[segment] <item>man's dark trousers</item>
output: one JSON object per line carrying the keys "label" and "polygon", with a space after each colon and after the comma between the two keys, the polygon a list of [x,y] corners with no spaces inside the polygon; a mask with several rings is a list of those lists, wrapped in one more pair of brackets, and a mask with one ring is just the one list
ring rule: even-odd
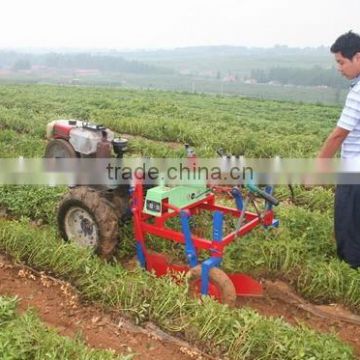
{"label": "man's dark trousers", "polygon": [[360,185],[337,185],[335,193],[335,215],[334,219],[335,235],[337,246],[337,253],[340,259],[344,260],[351,266],[355,268],[360,267]]}

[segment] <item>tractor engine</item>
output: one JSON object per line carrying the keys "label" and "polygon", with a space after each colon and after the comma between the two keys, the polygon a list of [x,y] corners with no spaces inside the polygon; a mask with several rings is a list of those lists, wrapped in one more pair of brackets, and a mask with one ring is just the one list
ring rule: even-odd
{"label": "tractor engine", "polygon": [[112,150],[118,158],[122,157],[127,148],[127,139],[119,138],[114,139],[114,132],[103,126],[77,120],[55,120],[48,124],[46,130],[48,142],[45,153],[45,157],[50,158],[54,157],[58,158],[87,157],[108,158],[112,156]]}
{"label": "tractor engine", "polygon": [[[58,230],[64,240],[75,242],[80,245],[94,248],[95,252],[104,258],[109,258],[119,242],[119,227],[131,218],[129,184],[119,184],[114,187],[100,184],[86,186],[72,185],[58,206],[57,213]],[[45,158],[111,158],[114,152],[117,158],[122,158],[127,148],[128,139],[114,138],[114,133],[103,126],[77,120],[55,120],[48,124],[46,131],[48,141],[45,152]]]}

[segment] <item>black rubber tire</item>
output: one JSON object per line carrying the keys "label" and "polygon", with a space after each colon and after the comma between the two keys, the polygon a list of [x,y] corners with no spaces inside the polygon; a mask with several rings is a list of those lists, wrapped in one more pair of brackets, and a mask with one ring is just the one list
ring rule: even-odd
{"label": "black rubber tire", "polygon": [[117,213],[113,205],[97,191],[85,186],[80,186],[70,190],[60,203],[58,208],[57,217],[58,227],[60,234],[65,241],[69,241],[69,238],[66,229],[65,221],[67,213],[74,208],[81,208],[87,212],[97,226],[97,241],[94,247],[94,252],[104,259],[109,259],[113,253],[118,243],[118,230],[119,230]]}
{"label": "black rubber tire", "polygon": [[131,198],[130,191],[130,186],[123,184],[125,185],[120,185],[114,189],[109,188],[103,185],[90,185],[89,187],[100,193],[100,196],[108,200],[111,204],[115,210],[120,223],[124,223],[131,219],[132,215],[130,207]]}
{"label": "black rubber tire", "polygon": [[67,141],[63,139],[53,139],[48,142],[48,143],[45,150],[45,158],[76,158],[77,154],[72,145]]}
{"label": "black rubber tire", "polygon": [[[236,301],[236,291],[231,279],[227,276],[225,272],[220,269],[216,267],[212,267],[209,272],[209,280],[213,285],[217,287],[221,295],[221,303],[226,304],[230,307],[235,307]],[[201,279],[201,274],[202,268],[201,264],[199,264],[189,270],[188,274],[189,280],[189,288],[191,295],[196,296],[200,295],[196,290],[194,286],[195,282]]]}
{"label": "black rubber tire", "polygon": [[130,193],[130,187],[127,185],[119,185],[114,191],[112,199],[110,200],[115,209],[117,213],[118,217],[123,223],[129,221],[132,217],[132,215],[130,207],[131,198]]}

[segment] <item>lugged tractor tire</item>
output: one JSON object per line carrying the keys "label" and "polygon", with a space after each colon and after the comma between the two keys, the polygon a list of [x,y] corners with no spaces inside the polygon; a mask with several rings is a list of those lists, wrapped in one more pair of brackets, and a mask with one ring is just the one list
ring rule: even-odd
{"label": "lugged tractor tire", "polygon": [[58,208],[57,217],[58,227],[60,234],[65,241],[72,241],[81,246],[88,246],[94,249],[94,252],[104,259],[109,259],[113,253],[118,243],[118,230],[119,230],[117,213],[114,207],[106,198],[102,197],[100,192],[85,186],[80,186],[70,190],[60,203]]}
{"label": "lugged tractor tire", "polygon": [[114,207],[118,217],[121,223],[127,222],[132,216],[130,208],[131,197],[130,194],[130,187],[127,185],[119,185],[117,188],[112,191],[112,194],[108,199]]}
{"label": "lugged tractor tire", "polygon": [[[231,280],[226,273],[217,267],[212,267],[209,272],[209,283],[216,287],[220,294],[220,303],[226,304],[230,307],[235,307],[236,301],[236,291],[234,286]],[[199,287],[201,283],[201,276],[202,268],[201,264],[200,264],[190,269],[187,275],[189,280],[189,291],[192,296],[200,296],[200,291]]]}
{"label": "lugged tractor tire", "polygon": [[48,142],[48,143],[45,150],[45,158],[76,158],[77,154],[75,150],[71,144],[67,141],[63,139],[53,139]]}
{"label": "lugged tractor tire", "polygon": [[123,184],[125,185],[119,185],[115,188],[110,188],[104,185],[89,185],[90,188],[95,190],[99,192],[101,197],[102,197],[109,201],[116,212],[118,220],[120,226],[127,222],[131,219],[132,215],[130,207],[131,199],[130,190],[130,186]]}

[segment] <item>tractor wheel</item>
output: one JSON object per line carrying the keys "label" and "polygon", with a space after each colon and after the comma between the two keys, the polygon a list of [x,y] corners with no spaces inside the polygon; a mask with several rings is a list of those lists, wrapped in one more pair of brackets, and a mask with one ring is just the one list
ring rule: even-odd
{"label": "tractor wheel", "polygon": [[[226,304],[231,307],[234,307],[236,302],[236,291],[234,286],[230,278],[219,268],[214,267],[209,270],[209,295],[213,297],[223,304]],[[188,274],[189,278],[189,289],[191,294],[195,296],[199,296],[201,292],[201,274],[202,268],[201,263],[189,270]]]}
{"label": "tractor wheel", "polygon": [[72,241],[81,246],[87,246],[93,248],[96,253],[103,258],[107,259],[111,256],[118,242],[118,217],[113,205],[98,192],[88,187],[81,186],[73,189],[64,197],[59,206],[57,216],[59,232],[65,241]]}
{"label": "tractor wheel", "polygon": [[77,156],[76,152],[71,144],[67,141],[63,139],[54,139],[50,141],[49,141],[46,147],[45,154],[45,158],[76,158]]}
{"label": "tractor wheel", "polygon": [[117,214],[119,219],[123,222],[122,223],[129,221],[131,219],[132,215],[130,208],[131,197],[130,195],[129,186],[125,185],[123,186],[119,186],[116,190],[115,188],[113,199],[112,197],[111,202],[115,208]]}
{"label": "tractor wheel", "polygon": [[109,201],[115,210],[120,224],[126,223],[132,216],[130,208],[131,197],[130,194],[130,187],[127,185],[119,185],[116,189],[111,189],[103,185],[90,185],[91,189],[99,192],[101,197],[102,197]]}

